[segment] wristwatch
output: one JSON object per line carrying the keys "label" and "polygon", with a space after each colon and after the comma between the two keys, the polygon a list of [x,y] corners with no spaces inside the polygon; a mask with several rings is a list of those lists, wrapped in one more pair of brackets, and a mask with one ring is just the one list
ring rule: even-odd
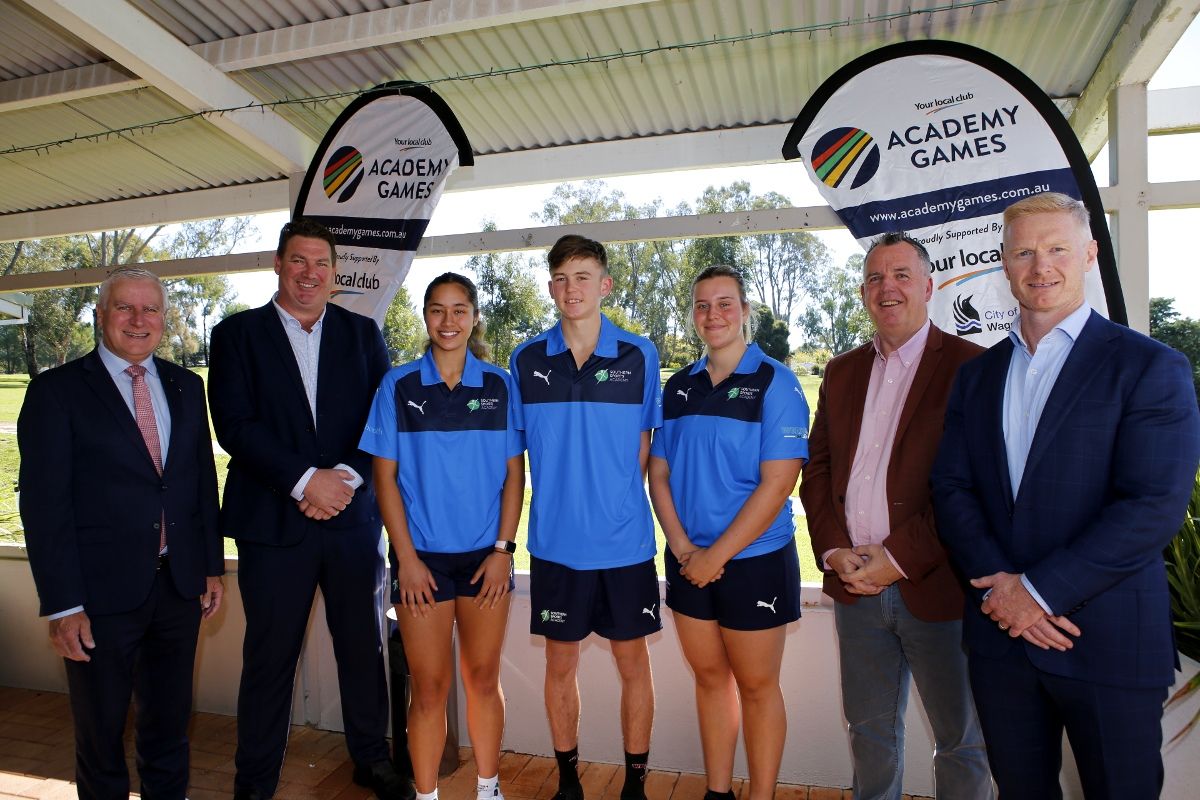
{"label": "wristwatch", "polygon": [[496,552],[505,553],[509,555],[515,554],[516,550],[516,545],[515,541],[501,540],[497,540],[493,547]]}

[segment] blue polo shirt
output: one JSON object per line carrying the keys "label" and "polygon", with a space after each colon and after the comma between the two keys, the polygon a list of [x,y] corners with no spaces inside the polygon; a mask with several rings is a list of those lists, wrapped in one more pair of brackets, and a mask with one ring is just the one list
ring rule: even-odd
{"label": "blue polo shirt", "polygon": [[[670,469],[670,488],[677,514],[691,542],[707,548],[723,533],[761,481],[760,462],[808,457],[807,435],[809,410],[797,377],[784,365],[764,354],[757,344],[750,344],[732,375],[714,387],[706,370],[707,356],[674,374],[667,382],[664,393],[664,426],[655,436],[650,454],[666,460]],[[790,497],[766,530],[734,558],[746,558],[778,550],[792,539],[795,529]]]}
{"label": "blue polo shirt", "polygon": [[599,338],[593,354],[580,370],[564,339],[560,323],[516,348],[509,363],[514,387],[517,427],[524,431],[528,445],[532,487],[528,549],[534,556],[579,570],[627,566],[652,559],[656,552],[653,523],[639,461],[641,433],[662,425],[658,354],[651,341],[619,328],[602,315]]}
{"label": "blue polo shirt", "polygon": [[385,375],[375,395],[359,448],[373,455],[396,461],[398,484],[413,545],[419,551],[446,553],[468,552],[492,545],[498,539],[501,493],[507,473],[507,460],[524,452],[523,436],[513,423],[513,395],[508,374],[499,367],[480,361],[468,351],[460,384],[451,391],[441,379],[430,351],[420,359],[392,369]]}

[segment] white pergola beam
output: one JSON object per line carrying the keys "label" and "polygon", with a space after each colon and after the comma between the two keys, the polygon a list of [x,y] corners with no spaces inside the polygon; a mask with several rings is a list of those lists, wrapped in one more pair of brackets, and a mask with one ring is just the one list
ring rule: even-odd
{"label": "white pergola beam", "polygon": [[[255,103],[259,100],[210,64],[136,8],[124,0],[97,3],[92,0],[24,0],[30,5],[77,36],[104,52],[126,68],[191,111],[241,107]],[[208,118],[208,122],[230,135],[288,174],[305,169],[316,147],[315,143],[273,111],[257,108],[248,111],[232,112]]]}
{"label": "white pergola beam", "polygon": [[[424,38],[461,33],[503,25],[654,2],[662,0],[510,0],[503,2],[476,0],[428,0],[424,2],[356,14],[190,46],[194,54],[224,73]],[[111,65],[103,64],[61,70],[50,75],[15,79],[0,83],[0,112],[20,109],[146,86],[146,82]]]}
{"label": "white pergola beam", "polygon": [[[416,258],[475,255],[488,252],[515,251],[548,248],[564,233],[577,233],[610,243],[742,235],[800,230],[823,230],[841,227],[840,221],[828,205],[803,208],[767,209],[754,211],[617,221],[574,225],[504,230],[443,236],[424,237],[416,254]],[[153,262],[140,265],[164,278],[170,278],[209,274],[231,274],[269,270],[273,268],[273,250],[232,255]],[[14,275],[0,277],[0,292],[40,290],[99,284],[107,275],[110,269],[94,268]]]}
{"label": "white pergola beam", "polygon": [[1200,86],[1192,86],[1150,91],[1148,99],[1148,118],[1150,135],[1163,135],[1200,132]]}
{"label": "white pergola beam", "polygon": [[1090,161],[1094,158],[1108,138],[1110,110],[1107,103],[1116,86],[1147,83],[1200,11],[1200,0],[1137,0],[1117,32],[1080,97],[1069,121]]}
{"label": "white pergola beam", "polygon": [[1130,327],[1145,333],[1149,330],[1149,201],[1147,122],[1147,94],[1145,82],[1116,86],[1109,100],[1109,149],[1110,171],[1116,201],[1111,213],[1110,230]]}
{"label": "white pergola beam", "polygon": [[[742,129],[683,134],[558,147],[477,157],[474,167],[457,169],[450,177],[445,191],[453,192],[650,173],[670,170],[688,170],[779,162],[780,150],[790,123]],[[243,214],[269,213],[290,208],[287,179],[238,186],[0,216],[0,241],[41,238],[87,232]]]}

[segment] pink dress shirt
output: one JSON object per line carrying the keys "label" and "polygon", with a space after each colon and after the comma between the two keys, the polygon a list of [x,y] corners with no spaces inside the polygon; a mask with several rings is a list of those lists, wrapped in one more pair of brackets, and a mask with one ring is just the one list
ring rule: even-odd
{"label": "pink dress shirt", "polygon": [[[927,342],[930,325],[929,320],[903,345],[886,357],[882,354],[880,340],[877,334],[873,341],[877,356],[873,363],[863,410],[861,428],[847,486],[845,501],[848,533],[854,546],[883,543],[890,534],[890,514],[887,493],[887,472],[901,414]],[[889,552],[888,557],[900,572],[905,574]],[[834,551],[823,553],[823,561]]]}

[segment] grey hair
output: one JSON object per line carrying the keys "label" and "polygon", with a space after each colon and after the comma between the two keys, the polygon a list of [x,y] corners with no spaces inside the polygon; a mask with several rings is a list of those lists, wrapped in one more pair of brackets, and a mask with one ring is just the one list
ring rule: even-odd
{"label": "grey hair", "polygon": [[162,299],[162,310],[165,314],[169,307],[169,302],[167,292],[158,275],[143,268],[123,266],[112,271],[106,279],[100,284],[97,305],[100,309],[106,308],[108,300],[114,285],[120,281],[146,280],[154,282],[159,289]]}
{"label": "grey hair", "polygon": [[903,243],[911,246],[916,252],[925,269],[926,274],[932,274],[932,265],[929,253],[922,243],[913,238],[906,231],[888,231],[872,241],[867,250],[864,259],[864,278],[867,262],[872,252],[877,248],[883,246],[889,246]]}

